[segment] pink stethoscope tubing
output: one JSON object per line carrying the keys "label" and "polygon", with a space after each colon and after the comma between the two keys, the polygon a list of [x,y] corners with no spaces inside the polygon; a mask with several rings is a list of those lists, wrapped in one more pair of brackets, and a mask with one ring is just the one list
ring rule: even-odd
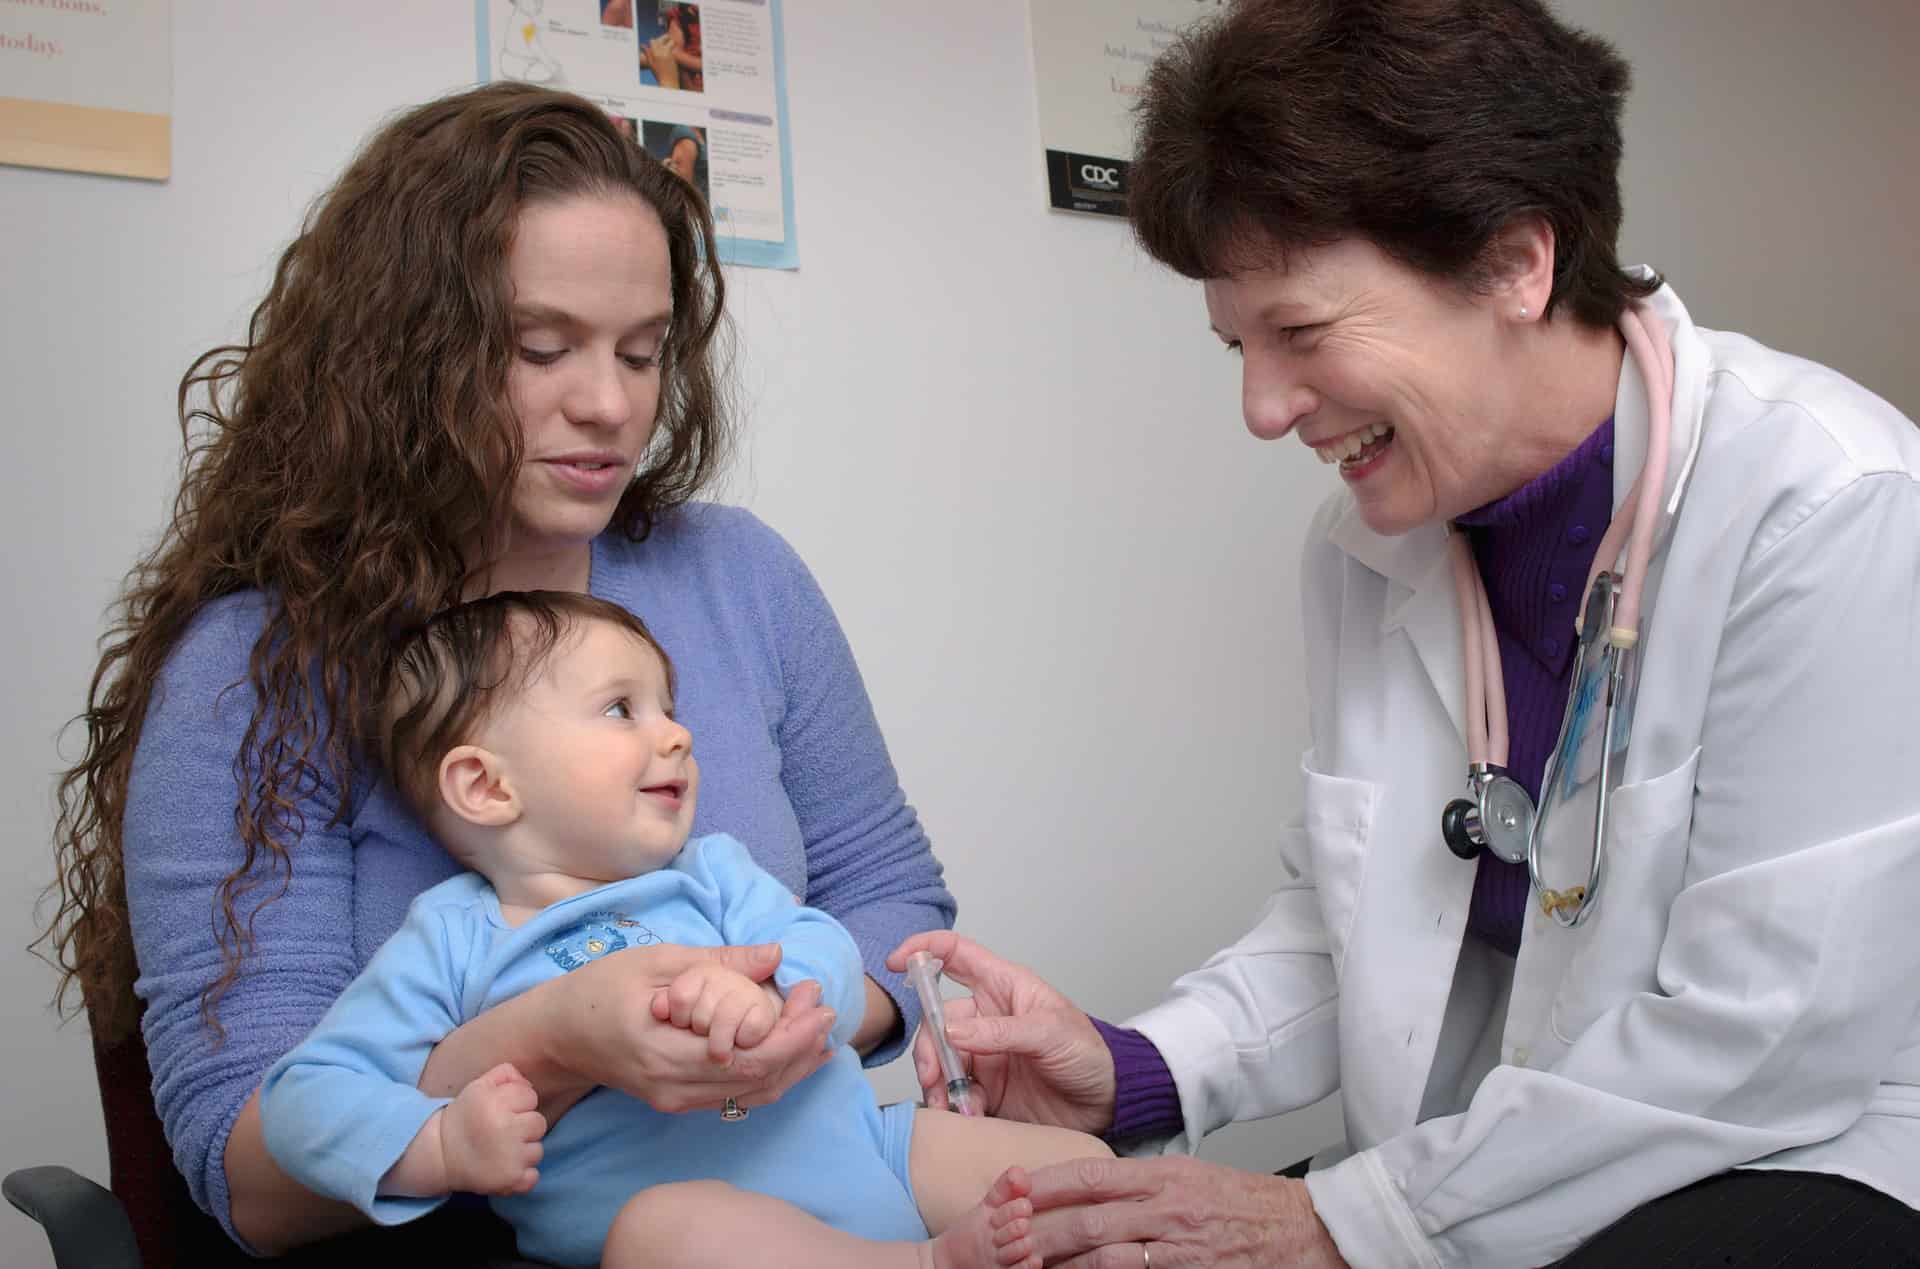
{"label": "pink stethoscope tubing", "polygon": [[[1648,395],[1649,436],[1646,460],[1622,504],[1632,509],[1630,517],[1615,516],[1597,547],[1582,603],[1605,573],[1619,585],[1611,626],[1602,633],[1616,656],[1614,681],[1620,680],[1619,664],[1637,645],[1644,588],[1667,470],[1674,374],[1672,343],[1656,315],[1644,307],[1628,306],[1618,325],[1645,381]],[[1472,787],[1477,773],[1506,768],[1509,755],[1508,720],[1500,653],[1485,588],[1463,532],[1450,530],[1451,565],[1461,619],[1465,690],[1465,735]],[[1609,783],[1603,775],[1600,785],[1587,885],[1563,893],[1543,886],[1538,863],[1538,820],[1529,825],[1527,851],[1530,880],[1546,911],[1567,926],[1578,924],[1598,895]],[[1613,695],[1610,690],[1607,722],[1602,738],[1603,762],[1611,756]],[[1627,553],[1623,576],[1608,573],[1625,544]],[[1563,733],[1553,753],[1558,756],[1567,739]],[[1579,691],[1578,674],[1571,690]]]}

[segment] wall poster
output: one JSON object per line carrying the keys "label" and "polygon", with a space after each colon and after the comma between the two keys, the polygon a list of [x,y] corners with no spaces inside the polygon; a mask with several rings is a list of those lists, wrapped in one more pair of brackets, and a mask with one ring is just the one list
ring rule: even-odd
{"label": "wall poster", "polygon": [[1049,202],[1053,208],[1119,217],[1125,215],[1126,176],[1132,145],[1132,105],[1140,94],[1148,66],[1186,26],[1221,10],[1226,0],[1028,0],[1040,133],[1048,181]]}
{"label": "wall poster", "polygon": [[165,181],[170,171],[172,0],[0,0],[0,163]]}
{"label": "wall poster", "polygon": [[596,102],[642,147],[703,192],[713,210],[722,262],[790,269],[797,267],[780,0],[476,0],[477,48],[480,80],[516,79],[568,90]]}

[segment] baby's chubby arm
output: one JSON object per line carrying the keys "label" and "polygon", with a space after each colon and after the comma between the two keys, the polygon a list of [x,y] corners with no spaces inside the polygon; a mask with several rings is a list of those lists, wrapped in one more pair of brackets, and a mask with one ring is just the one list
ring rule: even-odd
{"label": "baby's chubby arm", "polygon": [[538,1093],[511,1063],[502,1063],[464,1087],[453,1101],[432,1114],[377,1186],[380,1197],[430,1198],[456,1192],[503,1196],[528,1192],[536,1184],[547,1123],[537,1110]]}

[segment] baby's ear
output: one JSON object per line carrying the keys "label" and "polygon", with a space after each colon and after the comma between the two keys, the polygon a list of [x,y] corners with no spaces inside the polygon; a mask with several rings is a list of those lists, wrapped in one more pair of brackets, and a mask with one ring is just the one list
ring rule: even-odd
{"label": "baby's ear", "polygon": [[484,748],[470,744],[457,746],[447,753],[440,764],[438,786],[441,799],[450,812],[467,822],[482,827],[504,827],[516,821],[522,813],[522,807],[508,780],[505,765],[500,756]]}

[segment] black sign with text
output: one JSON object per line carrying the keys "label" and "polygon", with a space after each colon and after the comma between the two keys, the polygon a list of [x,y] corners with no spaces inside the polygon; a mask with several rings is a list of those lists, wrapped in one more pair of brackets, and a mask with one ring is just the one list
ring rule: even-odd
{"label": "black sign with text", "polygon": [[1051,204],[1054,208],[1116,216],[1125,216],[1126,175],[1129,167],[1128,160],[1077,154],[1049,149],[1046,153]]}

